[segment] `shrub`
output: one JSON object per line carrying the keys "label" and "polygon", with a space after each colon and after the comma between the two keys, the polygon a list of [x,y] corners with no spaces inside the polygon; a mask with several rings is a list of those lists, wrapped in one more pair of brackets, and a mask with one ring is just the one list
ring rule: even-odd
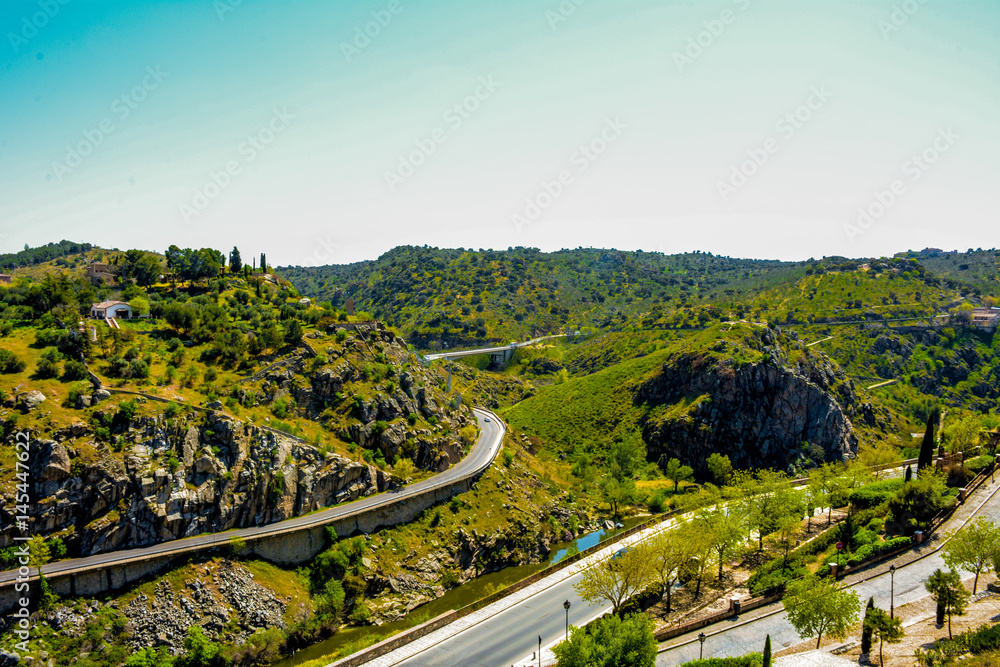
{"label": "shrub", "polygon": [[10,374],[23,372],[27,365],[13,353],[8,350],[0,349],[0,373]]}
{"label": "shrub", "polygon": [[59,364],[48,358],[42,358],[38,363],[36,367],[36,374],[38,378],[45,379],[55,378],[60,374]]}
{"label": "shrub", "polygon": [[459,578],[457,574],[454,570],[446,570],[442,576],[440,584],[446,589],[454,588],[460,584]]}
{"label": "shrub", "polygon": [[896,493],[902,486],[903,482],[899,479],[890,479],[861,487],[851,492],[849,496],[850,503],[857,509],[866,509],[879,506],[890,501]]}
{"label": "shrub", "polygon": [[62,381],[66,382],[73,381],[78,381],[87,379],[88,375],[86,366],[81,362],[74,360],[68,360],[64,365],[63,370]]}
{"label": "shrub", "polygon": [[965,467],[974,474],[978,474],[989,467],[992,458],[988,455],[983,455],[969,460],[965,463]]}
{"label": "shrub", "polygon": [[716,658],[709,658],[682,663],[681,667],[761,667],[763,664],[763,656],[759,653],[753,653],[748,655],[736,657]]}
{"label": "shrub", "polygon": [[[784,592],[786,586],[790,581],[804,577],[809,573],[805,567],[788,568],[783,571],[779,569],[762,574],[760,572],[756,573],[748,580],[747,584],[751,594],[754,597],[773,595]],[[772,562],[778,563],[778,559]]]}

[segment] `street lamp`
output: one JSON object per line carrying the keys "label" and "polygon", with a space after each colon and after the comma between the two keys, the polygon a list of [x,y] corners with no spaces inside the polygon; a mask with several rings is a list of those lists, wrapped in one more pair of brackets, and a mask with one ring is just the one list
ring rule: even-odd
{"label": "street lamp", "polygon": [[563,602],[563,606],[566,612],[566,639],[568,642],[568,615],[571,605],[571,603],[567,600]]}
{"label": "street lamp", "polygon": [[700,643],[699,650],[699,660],[703,659],[703,646],[706,639],[706,635],[702,632],[698,634],[698,639]]}
{"label": "street lamp", "polygon": [[889,567],[891,586],[890,609],[890,619],[894,618],[894,575],[896,568],[894,564]]}

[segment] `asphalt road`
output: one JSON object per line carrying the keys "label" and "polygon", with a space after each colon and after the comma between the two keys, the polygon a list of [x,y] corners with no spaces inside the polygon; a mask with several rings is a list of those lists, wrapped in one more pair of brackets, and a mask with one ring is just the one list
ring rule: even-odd
{"label": "asphalt road", "polygon": [[562,638],[565,632],[566,614],[563,605],[564,600],[570,601],[569,624],[580,626],[604,612],[604,605],[590,605],[581,599],[572,586],[582,578],[582,574],[577,574],[513,607],[426,651],[398,664],[413,667],[507,667],[529,655],[538,648],[538,637],[541,635],[543,646]]}
{"label": "asphalt road", "polygon": [[[766,635],[770,634],[774,651],[803,641],[789,622],[781,604],[774,606],[776,613],[745,623],[739,620],[720,623],[705,629],[704,658],[738,656],[762,651]],[[894,601],[896,608],[927,596],[924,583],[937,568],[946,569],[939,551],[906,566],[897,568],[894,578]],[[867,603],[868,598],[874,596],[876,606],[888,611],[890,603],[892,576],[887,572],[851,587],[860,597],[863,605]],[[687,641],[685,645],[658,654],[657,664],[664,667],[676,665],[698,658],[699,648],[695,633],[668,641],[669,646]],[[995,520],[1000,516],[1000,492],[988,499],[976,515]],[[977,504],[983,502],[983,495],[969,500]],[[988,493],[992,493],[997,487],[989,484]],[[963,571],[963,578],[973,575]],[[980,585],[985,586],[981,576]]]}
{"label": "asphalt road", "polygon": [[[481,429],[480,436],[470,452],[462,461],[447,470],[421,482],[392,491],[370,496],[307,515],[267,525],[236,529],[216,534],[204,534],[141,548],[104,553],[86,557],[61,561],[47,565],[44,570],[48,577],[100,568],[107,565],[141,561],[166,555],[193,552],[223,544],[236,537],[245,539],[282,534],[324,524],[372,508],[400,502],[429,489],[444,486],[474,475],[487,468],[498,453],[506,427],[489,412],[473,408]],[[16,571],[0,572],[0,586],[12,583],[16,576]]]}
{"label": "asphalt road", "polygon": [[[521,602],[411,658],[396,664],[415,667],[506,667],[524,659],[537,649],[539,635],[544,647],[563,638],[565,631],[566,613],[562,605],[564,600],[570,601],[569,624],[580,626],[611,609],[610,604],[589,605],[578,596],[572,586],[582,578],[582,574],[575,575]],[[771,632],[776,651],[782,642],[794,643],[800,641],[782,612],[779,618],[764,619],[761,624],[734,629],[731,635],[716,647],[719,653],[709,653],[710,644],[706,642],[706,656],[742,655],[753,650],[762,650],[764,634]],[[919,597],[925,576],[941,565],[939,560],[929,558],[911,566],[916,568],[923,563],[928,567],[904,576],[902,569],[896,572],[896,603],[901,605],[901,593]],[[658,665],[673,665],[699,656],[697,641],[693,645],[679,649],[675,653],[661,654]],[[644,537],[663,528],[665,524],[642,533]],[[1000,512],[1000,493],[995,499],[995,510]],[[865,601],[875,591],[863,593]],[[881,584],[877,580],[871,584],[873,589]],[[982,509],[985,514],[992,505],[988,504]],[[780,631],[782,625],[787,627],[783,635]],[[686,638],[678,638],[671,642],[680,642]],[[766,628],[774,625],[774,632]],[[696,632],[688,639],[695,639]],[[758,635],[760,646],[756,648]]]}

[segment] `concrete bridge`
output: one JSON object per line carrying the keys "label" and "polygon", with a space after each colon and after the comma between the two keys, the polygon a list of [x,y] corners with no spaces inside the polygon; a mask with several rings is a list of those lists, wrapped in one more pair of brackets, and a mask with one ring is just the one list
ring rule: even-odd
{"label": "concrete bridge", "polygon": [[424,359],[428,361],[439,359],[452,359],[483,354],[490,354],[492,362],[498,365],[502,365],[511,358],[515,350],[520,347],[526,347],[545,340],[562,337],[579,335],[579,330],[573,333],[555,334],[535,338],[521,342],[513,341],[509,344],[500,346],[487,347],[465,350],[460,350],[429,354],[424,355]]}

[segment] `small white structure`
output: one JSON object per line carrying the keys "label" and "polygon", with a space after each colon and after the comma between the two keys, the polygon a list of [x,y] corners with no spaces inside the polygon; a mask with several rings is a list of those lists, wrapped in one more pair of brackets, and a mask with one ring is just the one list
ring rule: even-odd
{"label": "small white structure", "polygon": [[973,327],[984,329],[995,329],[1000,323],[1000,308],[996,308],[976,307],[971,314],[971,323]]}
{"label": "small white structure", "polygon": [[133,319],[133,312],[131,307],[128,303],[119,301],[106,301],[101,303],[92,305],[90,315],[91,319],[106,319],[110,318],[125,319]]}

